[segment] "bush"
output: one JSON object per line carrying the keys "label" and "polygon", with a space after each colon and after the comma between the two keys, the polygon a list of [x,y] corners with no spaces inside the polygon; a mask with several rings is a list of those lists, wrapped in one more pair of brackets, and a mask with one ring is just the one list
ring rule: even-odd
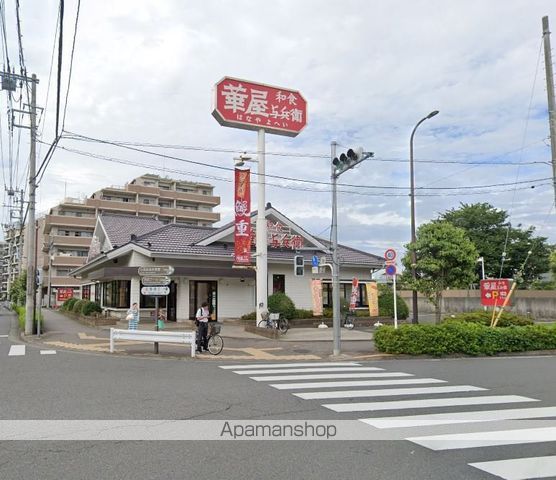
{"label": "bush", "polygon": [[74,305],[78,300],[77,298],[71,297],[63,302],[62,307],[61,305],[60,310],[65,311],[72,311]]}
{"label": "bush", "polygon": [[83,312],[83,308],[87,301],[88,300],[77,300],[73,305],[72,310],[71,310],[73,313],[80,314]]}
{"label": "bush", "polygon": [[[445,318],[442,322],[455,322],[478,323],[486,326],[490,326],[492,317],[492,312],[484,311],[475,311],[473,312],[460,313]],[[531,325],[535,323],[531,318],[513,313],[504,311],[497,325],[499,327],[518,326]]]}
{"label": "bush", "polygon": [[269,312],[274,313],[279,313],[289,320],[294,318],[296,310],[293,302],[288,296],[283,293],[276,293],[268,297],[268,308]]}
{"label": "bush", "polygon": [[82,314],[86,316],[89,316],[96,312],[98,313],[102,312],[102,309],[99,304],[93,301],[84,300],[87,302],[83,305],[82,310]]}
{"label": "bush", "polygon": [[295,309],[294,319],[307,319],[312,318],[314,317],[313,312],[313,310],[303,309]]}
{"label": "bush", "polygon": [[439,356],[450,354],[485,355],[492,355],[502,352],[515,352],[522,351],[556,349],[556,326],[537,325],[511,326],[504,328],[491,328],[478,323],[470,322],[448,322],[438,325],[403,325],[396,329],[390,326],[382,326],[375,332],[374,339],[377,349],[382,352],[396,354],[407,354],[414,355],[425,354]]}
{"label": "bush", "polygon": [[[386,285],[379,285],[379,294],[378,298],[379,316],[394,318],[394,302],[392,289]],[[397,319],[406,319],[409,315],[409,311],[408,306],[404,299],[398,295],[396,295],[396,299]]]}
{"label": "bush", "polygon": [[247,314],[242,315],[240,318],[243,320],[255,320],[256,318],[256,313],[255,311]]}

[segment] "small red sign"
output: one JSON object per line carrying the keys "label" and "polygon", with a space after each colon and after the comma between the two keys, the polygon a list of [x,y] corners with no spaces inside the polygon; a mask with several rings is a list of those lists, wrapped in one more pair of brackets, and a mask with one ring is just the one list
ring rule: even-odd
{"label": "small red sign", "polygon": [[299,91],[250,82],[230,77],[225,77],[215,85],[215,93],[213,115],[221,125],[231,127],[252,130],[264,129],[267,133],[296,137],[307,124],[307,103]]}
{"label": "small red sign", "polygon": [[234,263],[237,265],[251,265],[251,241],[250,196],[250,169],[235,169],[235,196],[234,200],[235,218],[234,241]]}
{"label": "small red sign", "polygon": [[[486,279],[480,281],[481,299],[481,304],[484,306],[502,306],[506,300],[511,288],[510,281],[509,279]],[[509,301],[507,305],[511,305]]]}
{"label": "small red sign", "polygon": [[74,292],[73,288],[58,288],[57,291],[57,301],[65,301],[73,297]]}

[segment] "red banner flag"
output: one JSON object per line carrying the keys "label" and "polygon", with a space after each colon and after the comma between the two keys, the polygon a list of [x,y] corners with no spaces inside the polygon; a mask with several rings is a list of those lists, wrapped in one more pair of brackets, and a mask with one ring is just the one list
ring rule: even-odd
{"label": "red banner flag", "polygon": [[235,195],[234,200],[235,218],[234,241],[235,245],[234,252],[234,263],[237,265],[251,265],[251,236],[250,205],[250,169],[239,169],[235,168]]}

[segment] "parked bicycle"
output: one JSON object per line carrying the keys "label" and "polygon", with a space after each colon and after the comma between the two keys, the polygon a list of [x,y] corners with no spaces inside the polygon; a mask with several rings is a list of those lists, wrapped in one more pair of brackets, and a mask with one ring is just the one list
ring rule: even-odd
{"label": "parked bicycle", "polygon": [[216,355],[220,354],[223,349],[224,343],[223,339],[220,335],[221,325],[216,322],[210,322],[209,327],[207,343],[208,350],[212,355]]}
{"label": "parked bicycle", "polygon": [[348,312],[347,311],[343,317],[343,319],[342,326],[345,328],[350,330],[354,328],[355,324],[355,316],[353,312],[349,311]]}
{"label": "parked bicycle", "polygon": [[277,313],[263,312],[261,316],[262,318],[257,325],[258,327],[263,328],[268,328],[275,329],[279,330],[281,334],[285,334],[289,328],[289,323],[287,319],[281,314]]}

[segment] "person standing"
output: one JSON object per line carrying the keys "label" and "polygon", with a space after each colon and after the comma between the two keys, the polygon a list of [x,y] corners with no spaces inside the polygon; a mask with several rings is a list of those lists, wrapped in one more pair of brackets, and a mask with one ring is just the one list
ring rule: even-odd
{"label": "person standing", "polygon": [[208,341],[207,337],[208,331],[208,322],[210,318],[210,314],[207,302],[203,302],[201,306],[198,310],[196,314],[197,332],[197,352],[208,351]]}
{"label": "person standing", "polygon": [[128,321],[128,329],[131,330],[137,330],[139,321],[139,310],[138,305],[137,303],[133,303],[131,308],[128,310],[126,318]]}

